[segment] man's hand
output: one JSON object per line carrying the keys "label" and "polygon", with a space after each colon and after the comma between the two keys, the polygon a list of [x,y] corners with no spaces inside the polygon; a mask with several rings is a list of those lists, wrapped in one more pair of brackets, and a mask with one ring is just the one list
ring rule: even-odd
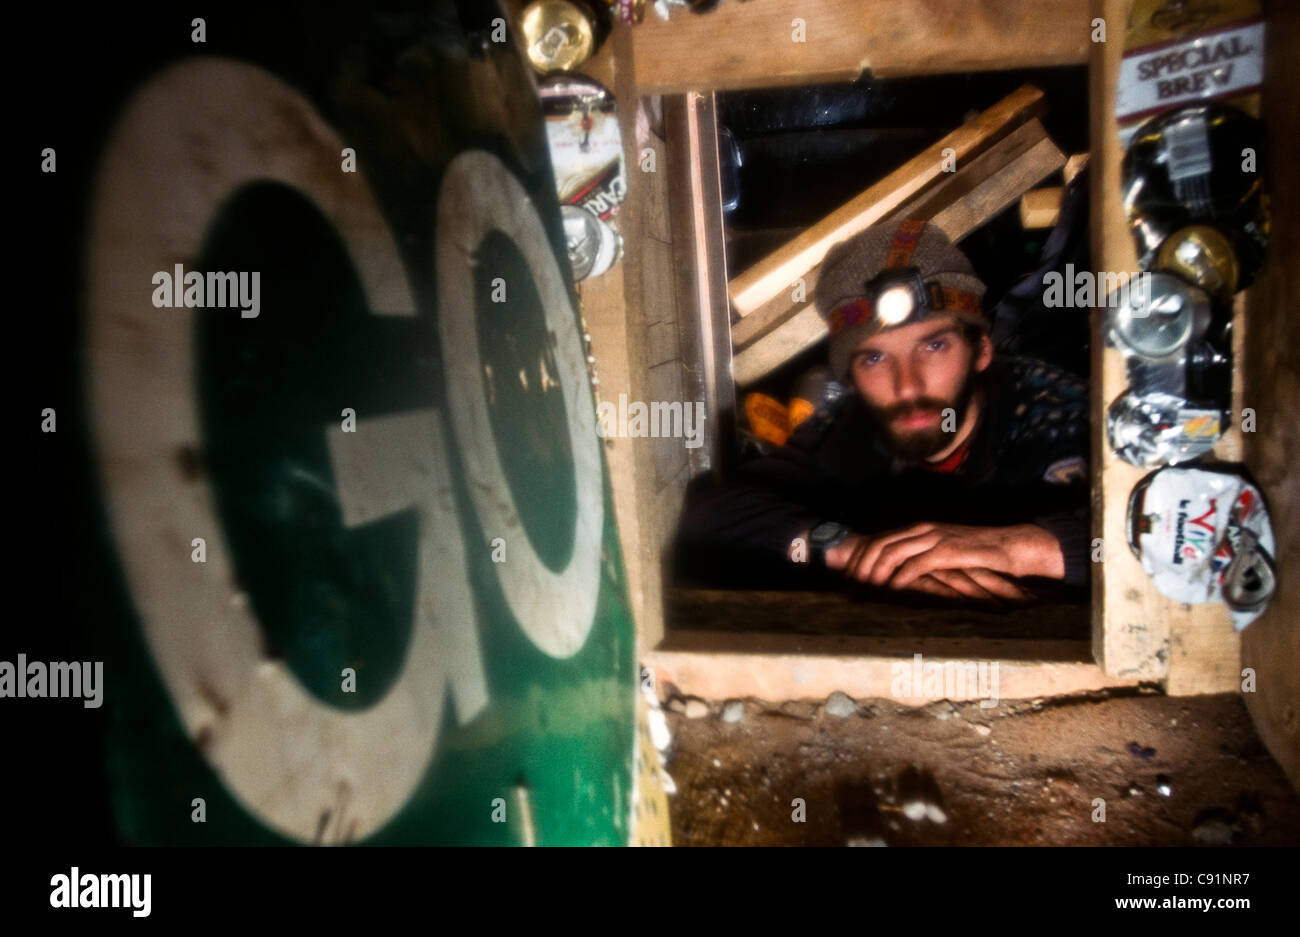
{"label": "man's hand", "polygon": [[1022,599],[1028,595],[1005,577],[1041,576],[1060,579],[1064,574],[1064,559],[1056,538],[1043,528],[1028,524],[1005,527],[976,527],[947,524],[924,523],[873,536],[853,535],[827,552],[827,567],[843,571],[849,578],[891,588],[914,589],[940,595],[956,595],[980,598],[998,597]]}
{"label": "man's hand", "polygon": [[845,572],[853,578],[876,585],[903,588],[920,577],[941,570],[980,568],[1015,578],[1030,576],[1061,578],[1064,574],[1064,559],[1057,541],[1046,529],[1029,524],[1001,527],[979,527],[949,524],[921,523],[898,530],[875,535],[858,544],[845,566]]}

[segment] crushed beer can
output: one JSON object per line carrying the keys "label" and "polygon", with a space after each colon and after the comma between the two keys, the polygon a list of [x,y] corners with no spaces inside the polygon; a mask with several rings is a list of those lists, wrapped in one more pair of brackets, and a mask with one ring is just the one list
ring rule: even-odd
{"label": "crushed beer can", "polygon": [[1262,121],[1225,104],[1208,103],[1185,106],[1162,114],[1144,123],[1135,135],[1122,162],[1122,194],[1129,224],[1137,247],[1139,265],[1146,271],[1159,264],[1160,252],[1166,241],[1178,235],[1177,241],[1164,256],[1166,264],[1177,258],[1178,247],[1190,238],[1200,255],[1183,248],[1183,256],[1192,258],[1193,281],[1232,278],[1234,290],[1248,286],[1263,263],[1269,230],[1267,205],[1262,196],[1266,142]]}
{"label": "crushed beer can", "polygon": [[1194,604],[1221,602],[1228,608],[1236,631],[1244,629],[1262,613],[1276,590],[1275,539],[1261,491],[1236,473],[1198,468],[1164,468],[1143,478],[1134,489],[1128,504],[1128,543],[1159,592],[1173,600]]}
{"label": "crushed beer can", "polygon": [[641,23],[644,18],[646,0],[616,0],[615,8],[619,21],[626,25],[635,25]]}
{"label": "crushed beer can", "polygon": [[539,91],[559,202],[584,208],[601,220],[611,221],[626,196],[627,182],[620,130],[614,97],[599,83],[582,76],[556,75],[540,80]]}
{"label": "crushed beer can", "polygon": [[1130,390],[1115,400],[1108,409],[1106,419],[1108,442],[1117,455],[1126,462],[1144,468],[1176,464],[1193,460],[1210,451],[1223,433],[1224,413],[1221,409],[1194,406],[1181,397],[1160,392],[1137,393]]}
{"label": "crushed beer can", "polygon": [[1143,288],[1128,290],[1126,302],[1122,302],[1110,312],[1110,325],[1115,344],[1129,355],[1150,359],[1166,359],[1183,353],[1189,344],[1205,335],[1211,323],[1212,313],[1210,300],[1206,293],[1169,272],[1145,273],[1134,281]]}
{"label": "crushed beer can", "polygon": [[567,249],[573,276],[574,282],[603,274],[622,256],[622,238],[611,227],[585,209],[572,205],[561,205],[561,212]]}
{"label": "crushed beer can", "polygon": [[1129,388],[1109,407],[1106,424],[1110,445],[1122,459],[1143,468],[1189,461],[1209,451],[1223,432],[1224,412],[1230,401],[1231,361],[1221,348],[1231,346],[1215,328],[1215,310],[1207,293],[1170,273],[1143,273],[1140,288],[1129,292],[1127,300],[1109,312],[1109,340],[1124,356]]}
{"label": "crushed beer can", "polygon": [[575,69],[591,57],[608,32],[608,11],[599,11],[583,0],[535,0],[522,11],[521,24],[526,54],[533,67],[542,74]]}
{"label": "crushed beer can", "polygon": [[1162,243],[1157,252],[1154,269],[1176,275],[1199,288],[1220,303],[1230,303],[1240,278],[1240,273],[1233,247],[1222,233],[1209,225],[1190,225],[1171,234]]}

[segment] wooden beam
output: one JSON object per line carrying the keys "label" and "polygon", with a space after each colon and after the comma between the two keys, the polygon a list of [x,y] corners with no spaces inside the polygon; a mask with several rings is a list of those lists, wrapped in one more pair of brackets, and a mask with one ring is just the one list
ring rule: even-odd
{"label": "wooden beam", "polygon": [[[1121,354],[1104,339],[1105,308],[1093,309],[1092,334],[1092,466],[1094,538],[1101,538],[1102,562],[1093,565],[1093,649],[1107,675],[1165,680],[1170,694],[1236,691],[1240,679],[1232,663],[1239,660],[1239,640],[1224,606],[1218,604],[1188,605],[1174,602],[1158,593],[1127,545],[1125,526],[1128,498],[1135,484],[1148,473],[1116,458],[1105,437],[1104,411],[1127,387],[1127,376]],[[1116,86],[1124,42],[1116,30],[1108,42],[1094,44],[1090,68],[1090,136],[1092,143],[1092,257],[1098,271],[1136,272],[1137,257],[1122,203],[1120,173],[1122,155],[1115,116]],[[1127,21],[1128,0],[1095,0],[1094,13],[1116,28]],[[1238,462],[1241,450],[1240,431],[1232,430],[1215,446],[1214,455],[1223,461]],[[1234,311],[1234,333],[1244,329],[1241,296]],[[1240,391],[1234,391],[1234,409],[1240,406]],[[1240,357],[1233,382],[1239,386]]]}
{"label": "wooden beam", "polygon": [[[970,0],[800,0],[799,4],[775,0],[722,3],[707,14],[694,16],[676,9],[668,22],[647,11],[645,21],[632,29],[638,85],[644,93],[753,88],[856,80],[865,70],[878,77],[934,74],[1084,64],[1089,54],[1089,0],[1001,0],[977,3]],[[1123,18],[1111,28],[1122,30]]]}
{"label": "wooden beam", "polygon": [[675,183],[671,191],[671,224],[676,255],[689,273],[688,291],[681,304],[682,319],[693,326],[690,342],[691,365],[699,377],[694,383],[703,396],[706,414],[706,446],[692,451],[692,475],[706,470],[721,475],[726,447],[723,442],[731,428],[736,404],[734,383],[728,379],[732,357],[724,224],[720,183],[720,163],[715,95],[692,92],[665,101],[665,117],[671,153],[669,168]]}
{"label": "wooden beam", "polygon": [[[619,263],[602,275],[578,284],[584,316],[590,331],[602,398],[615,401],[620,392],[635,400],[648,400],[647,327],[643,298],[645,277],[662,277],[663,271],[646,269],[645,253],[630,248]],[[647,458],[636,458],[635,439],[613,439],[604,444],[631,606],[635,619],[639,649],[654,647],[663,635],[661,562],[654,505],[654,469]],[[608,43],[623,146],[630,152],[635,136],[636,89],[631,68],[630,38],[625,30],[615,30]],[[637,172],[633,163],[628,170],[628,197],[619,212],[618,225],[627,244],[635,245],[650,237],[656,221],[649,207],[654,201],[649,174]],[[664,156],[662,143],[656,143],[658,159]]]}
{"label": "wooden beam", "polygon": [[1019,211],[1022,228],[1028,230],[1051,228],[1055,226],[1058,220],[1065,189],[1059,186],[1031,190],[1021,197]]}
{"label": "wooden beam", "polygon": [[1070,156],[1067,160],[1063,172],[1064,182],[1066,186],[1070,185],[1074,178],[1087,167],[1090,159],[1090,153],[1086,152],[1082,152]]}
{"label": "wooden beam", "polygon": [[[956,243],[1010,205],[1026,190],[1062,167],[1065,157],[1052,141],[1044,137],[1034,146],[930,219]],[[826,336],[827,330],[823,318],[812,304],[803,304],[790,318],[737,353],[733,362],[733,375],[739,387],[756,381]]]}
{"label": "wooden beam", "polygon": [[743,318],[780,293],[789,291],[793,282],[821,262],[832,245],[868,227],[944,176],[944,167],[954,160],[959,164],[982,153],[1021,124],[1045,110],[1042,90],[1026,84],[925,150],[874,185],[853,198],[779,250],[734,278],[729,285],[732,305]]}
{"label": "wooden beam", "polygon": [[[753,698],[768,700],[824,699],[837,690],[855,698],[886,698],[917,706],[935,702],[935,697],[921,695],[924,688],[896,684],[902,665],[912,672],[915,654],[922,654],[922,662],[966,668],[971,663],[997,664],[996,684],[992,684],[993,670],[985,670],[999,700],[1057,696],[1138,684],[1136,679],[1108,677],[1089,657],[1087,641],[803,635],[682,631],[673,629],[660,647],[646,655],[645,664],[654,671],[659,688],[671,684],[682,694],[713,700]],[[953,693],[942,698],[957,700],[991,698],[975,687],[954,682]]]}

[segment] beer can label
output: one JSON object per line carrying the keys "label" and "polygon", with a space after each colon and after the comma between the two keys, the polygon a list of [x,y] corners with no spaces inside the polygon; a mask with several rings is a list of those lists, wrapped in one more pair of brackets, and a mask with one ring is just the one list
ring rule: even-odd
{"label": "beer can label", "polygon": [[1175,5],[1161,0],[1139,0],[1132,12],[1118,82],[1116,109],[1122,143],[1126,148],[1140,125],[1151,117],[1178,106],[1209,100],[1233,101],[1258,116],[1257,93],[1262,86],[1265,31],[1258,5],[1253,0],[1224,4],[1196,2]]}
{"label": "beer can label", "polygon": [[1140,481],[1131,502],[1129,524],[1131,544],[1159,592],[1175,600],[1192,604],[1222,602],[1227,606],[1235,628],[1240,632],[1263,613],[1277,585],[1273,557],[1276,547],[1270,519],[1260,490],[1236,474],[1195,468],[1165,468]]}

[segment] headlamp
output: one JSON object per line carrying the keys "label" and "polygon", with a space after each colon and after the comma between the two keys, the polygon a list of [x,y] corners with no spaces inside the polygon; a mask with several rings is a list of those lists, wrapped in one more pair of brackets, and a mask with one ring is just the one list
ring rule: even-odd
{"label": "headlamp", "polygon": [[914,266],[898,269],[886,269],[866,284],[866,294],[869,298],[880,322],[888,328],[908,320],[920,309],[942,309],[944,305],[942,290],[937,283],[927,284],[923,279],[919,268]]}

